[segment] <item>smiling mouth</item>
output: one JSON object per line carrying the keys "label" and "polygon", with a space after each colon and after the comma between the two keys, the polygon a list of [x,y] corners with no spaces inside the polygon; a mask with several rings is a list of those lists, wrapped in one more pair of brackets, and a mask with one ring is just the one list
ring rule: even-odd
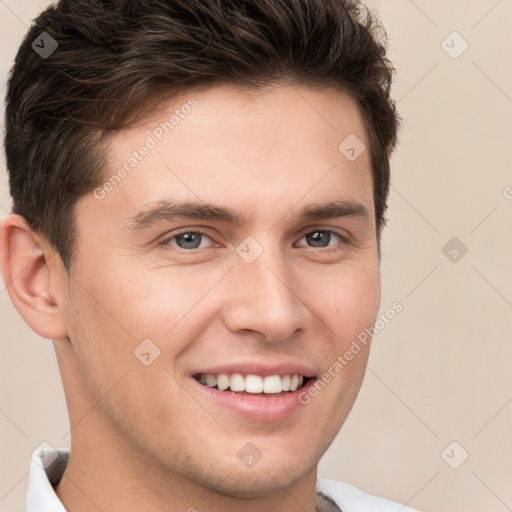
{"label": "smiling mouth", "polygon": [[200,373],[193,376],[198,382],[208,387],[221,391],[225,391],[243,395],[277,397],[296,391],[304,386],[315,377],[307,377],[297,374],[262,376],[251,374],[245,376],[239,373],[227,374],[208,374]]}

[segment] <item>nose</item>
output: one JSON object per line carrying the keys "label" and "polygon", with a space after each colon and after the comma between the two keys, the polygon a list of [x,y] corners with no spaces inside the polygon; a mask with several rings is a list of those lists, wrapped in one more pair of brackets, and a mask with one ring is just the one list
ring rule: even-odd
{"label": "nose", "polygon": [[229,299],[222,311],[225,325],[233,332],[244,333],[257,333],[259,337],[269,342],[283,342],[296,335],[300,330],[304,329],[309,318],[309,310],[295,283],[295,288],[292,270],[282,255],[265,250],[253,263],[247,263],[243,260],[237,261],[230,277],[230,284],[232,291],[229,295]]}

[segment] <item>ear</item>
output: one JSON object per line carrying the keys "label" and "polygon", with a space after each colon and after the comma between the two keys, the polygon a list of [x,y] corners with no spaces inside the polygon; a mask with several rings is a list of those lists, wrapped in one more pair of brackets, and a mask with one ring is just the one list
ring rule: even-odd
{"label": "ear", "polygon": [[31,230],[23,217],[14,214],[2,220],[0,235],[0,260],[5,286],[14,305],[28,325],[39,335],[48,339],[56,339],[66,337],[67,335],[63,312],[63,286],[65,282],[65,270],[56,251],[52,250],[49,246],[41,237]]}

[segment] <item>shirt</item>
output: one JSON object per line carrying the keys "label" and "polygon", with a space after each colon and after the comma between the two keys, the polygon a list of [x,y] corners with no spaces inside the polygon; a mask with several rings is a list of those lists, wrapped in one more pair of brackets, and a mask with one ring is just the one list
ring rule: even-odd
{"label": "shirt", "polygon": [[[54,488],[61,479],[69,460],[69,449],[38,449],[33,452],[30,467],[29,482],[26,503],[26,512],[67,512],[54,490]],[[317,491],[328,497],[339,507],[342,512],[418,512],[418,511],[391,501],[371,495],[351,485],[326,478],[317,478]]]}

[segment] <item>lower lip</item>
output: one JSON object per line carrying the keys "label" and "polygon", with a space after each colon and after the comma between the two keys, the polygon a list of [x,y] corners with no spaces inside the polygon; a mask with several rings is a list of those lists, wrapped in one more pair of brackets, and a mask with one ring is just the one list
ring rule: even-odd
{"label": "lower lip", "polygon": [[229,391],[221,391],[202,384],[192,377],[193,384],[199,387],[199,391],[203,393],[208,399],[219,405],[230,409],[246,419],[268,422],[277,421],[281,421],[300,408],[305,405],[299,401],[299,396],[303,393],[307,393],[309,389],[314,383],[316,379],[310,379],[304,386],[297,390],[292,392],[287,392],[280,396],[272,397],[268,397],[244,395]]}

